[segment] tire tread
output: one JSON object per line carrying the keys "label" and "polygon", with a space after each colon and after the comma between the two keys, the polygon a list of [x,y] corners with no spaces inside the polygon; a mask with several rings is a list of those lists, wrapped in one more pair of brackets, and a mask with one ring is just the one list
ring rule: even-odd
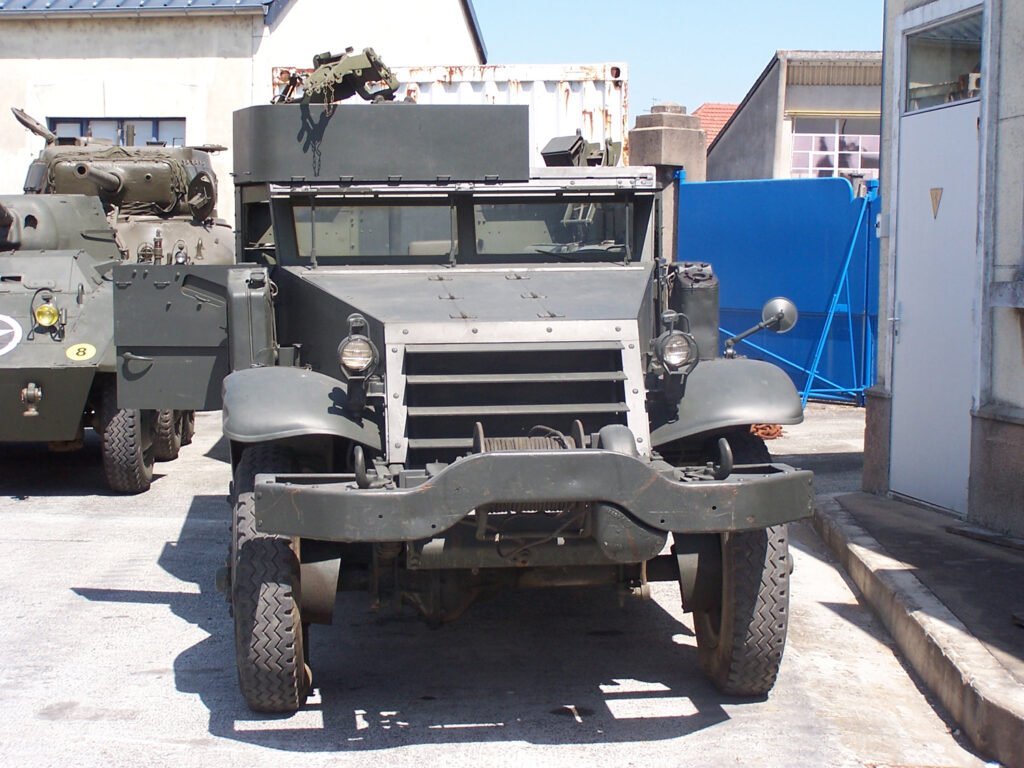
{"label": "tire tread", "polygon": [[153,463],[151,455],[147,455],[143,442],[143,426],[141,410],[133,409],[118,409],[116,403],[116,383],[112,381],[105,384],[101,405],[101,449],[104,473],[110,488],[117,493],[136,494],[148,490],[152,481]]}
{"label": "tire tread", "polygon": [[253,491],[253,480],[259,472],[286,471],[292,466],[289,454],[279,447],[258,445],[245,448],[236,473],[236,501],[234,512],[236,554],[233,558],[232,583],[232,599],[235,622],[236,656],[240,687],[250,708],[259,712],[295,712],[305,700],[309,681],[306,673],[299,599],[299,565],[295,542],[287,537],[263,534],[256,530]]}
{"label": "tire tread", "polygon": [[171,461],[177,458],[183,442],[181,412],[170,410],[161,410],[156,412],[156,416],[154,424],[153,447],[154,458],[159,461]]}
{"label": "tire tread", "polygon": [[[788,545],[788,526],[783,524],[769,528],[730,533],[724,537],[722,565],[724,590],[722,607],[720,633],[714,642],[698,633],[698,646],[701,664],[719,690],[729,695],[750,697],[766,695],[775,684],[784,652],[788,626],[791,564]],[[770,463],[770,455],[762,438],[747,431],[736,431],[728,435],[736,464]]]}

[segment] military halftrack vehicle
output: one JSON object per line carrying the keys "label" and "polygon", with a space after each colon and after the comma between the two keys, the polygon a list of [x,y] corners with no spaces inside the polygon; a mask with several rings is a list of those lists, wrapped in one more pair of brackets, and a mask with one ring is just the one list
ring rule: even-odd
{"label": "military halftrack vehicle", "polygon": [[85,426],[100,432],[105,475],[112,490],[129,493],[144,491],[150,486],[154,460],[172,460],[193,434],[194,411],[118,409],[116,405],[111,270],[116,263],[159,264],[233,263],[233,236],[227,223],[214,219],[216,184],[208,153],[203,148],[122,147],[86,138],[61,139],[19,109],[12,110],[19,123],[46,140],[46,146],[28,169],[24,195],[0,197],[0,367],[2,392],[0,442],[47,442],[53,450],[72,450],[82,445]]}
{"label": "military halftrack vehicle", "polygon": [[[678,581],[685,609],[694,613],[701,663],[721,690],[736,695],[764,695],[775,682],[786,636],[790,569],[786,523],[811,514],[811,474],[772,462],[751,424],[801,422],[801,403],[786,374],[768,363],[719,355],[717,281],[708,265],[673,264],[659,258],[655,224],[659,198],[652,169],[565,164],[530,170],[526,107],[290,104],[250,107],[234,114],[239,249],[248,263],[225,267],[123,265],[114,270],[121,404],[139,407],[221,408],[234,470],[233,542],[221,585],[231,595],[240,688],[253,710],[283,712],[301,707],[311,683],[307,626],[331,621],[338,589],[366,590],[379,606],[404,601],[436,623],[454,619],[478,596],[505,587],[589,586],[644,590],[650,580]],[[789,308],[781,301],[768,309],[764,327],[789,323]]]}

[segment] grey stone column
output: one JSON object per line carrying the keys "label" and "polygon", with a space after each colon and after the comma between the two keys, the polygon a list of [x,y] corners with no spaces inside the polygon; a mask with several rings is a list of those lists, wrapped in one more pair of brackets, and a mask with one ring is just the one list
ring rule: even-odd
{"label": "grey stone column", "polygon": [[635,127],[629,132],[629,164],[635,166],[654,166],[657,172],[657,184],[663,189],[661,241],[664,255],[674,261],[677,255],[676,233],[677,205],[674,183],[675,174],[680,169],[685,170],[687,182],[701,182],[706,180],[707,142],[699,118],[686,114],[686,109],[680,105],[671,103],[653,106],[651,113],[638,116]]}

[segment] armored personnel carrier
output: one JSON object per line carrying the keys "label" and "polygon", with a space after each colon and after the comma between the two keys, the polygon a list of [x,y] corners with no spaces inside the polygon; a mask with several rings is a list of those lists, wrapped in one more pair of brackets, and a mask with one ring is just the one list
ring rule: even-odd
{"label": "armored personnel carrier", "polygon": [[[116,246],[114,261],[148,264],[226,264],[234,262],[233,234],[229,225],[215,217],[216,183],[209,152],[223,147],[120,146],[86,137],[61,138],[21,110],[12,108],[15,119],[46,142],[38,158],[29,165],[24,188],[26,195],[89,196],[88,211],[99,205],[105,221],[97,224],[112,229],[113,239],[105,238]],[[110,457],[105,456],[108,480],[115,491],[134,492],[147,489],[154,459],[164,461],[176,458],[182,444],[189,444],[194,430],[194,412],[186,410],[165,410],[143,415],[146,450],[142,469],[111,474]],[[87,312],[92,344],[98,349],[93,363],[103,375],[113,371],[112,359],[101,361],[100,350],[112,356],[112,317],[97,319],[100,312],[112,312],[108,295],[90,304]],[[57,283],[67,276],[45,272],[55,265],[42,258],[31,261],[34,246],[30,237],[14,257],[21,266],[30,264],[37,279]],[[82,245],[88,257],[80,256],[77,263],[83,264],[97,256],[103,278],[93,287],[101,293],[109,289],[110,248],[96,249],[94,238]],[[21,419],[8,422],[6,440],[33,441],[38,435]],[[59,215],[46,221],[46,226],[58,231],[78,226],[77,219],[64,220]],[[77,440],[47,439],[54,448],[78,445]],[[56,418],[50,397],[44,410],[51,419]],[[98,402],[96,393],[87,399],[85,413]],[[14,208],[34,205],[33,201],[13,201]],[[69,414],[73,414],[76,406],[65,402]],[[62,432],[74,432],[70,421]],[[85,425],[96,420],[86,415]],[[101,393],[103,376],[96,390]]]}
{"label": "armored personnel carrier", "polygon": [[[592,166],[553,154],[554,167],[530,169],[525,106],[327,105],[299,102],[242,109],[233,122],[239,247],[248,263],[230,267],[124,265],[115,269],[116,332],[122,405],[147,408],[223,408],[223,429],[232,449],[234,511],[229,563],[219,579],[233,607],[239,685],[251,709],[282,713],[301,707],[311,686],[307,626],[331,621],[338,589],[365,590],[374,605],[412,604],[433,624],[454,619],[479,595],[507,587],[591,586],[644,593],[652,580],[679,582],[684,609],[694,614],[701,664],[718,687],[731,695],[764,695],[774,684],[785,644],[790,572],[786,523],[811,514],[811,474],[772,461],[750,425],[802,421],[801,402],[787,376],[772,364],[719,354],[717,282],[710,266],[667,263],[657,251],[655,222],[659,201],[653,169]],[[785,330],[794,322],[793,306],[780,299],[767,305],[761,327]]]}

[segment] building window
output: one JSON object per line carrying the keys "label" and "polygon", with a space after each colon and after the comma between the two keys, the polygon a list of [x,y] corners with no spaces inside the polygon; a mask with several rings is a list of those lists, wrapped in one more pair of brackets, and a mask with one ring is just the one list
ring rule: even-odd
{"label": "building window", "polygon": [[908,36],[905,93],[905,108],[907,112],[954,103],[979,96],[981,84],[982,14],[978,12]]}
{"label": "building window", "polygon": [[824,118],[794,118],[793,123],[791,178],[829,177],[840,176],[853,180],[878,179],[880,122],[878,118],[858,118],[828,117]]}
{"label": "building window", "polygon": [[49,128],[59,137],[89,137],[108,140],[115,144],[126,146],[130,145],[141,146],[149,144],[162,144],[168,146],[185,146],[185,118],[49,118]]}

